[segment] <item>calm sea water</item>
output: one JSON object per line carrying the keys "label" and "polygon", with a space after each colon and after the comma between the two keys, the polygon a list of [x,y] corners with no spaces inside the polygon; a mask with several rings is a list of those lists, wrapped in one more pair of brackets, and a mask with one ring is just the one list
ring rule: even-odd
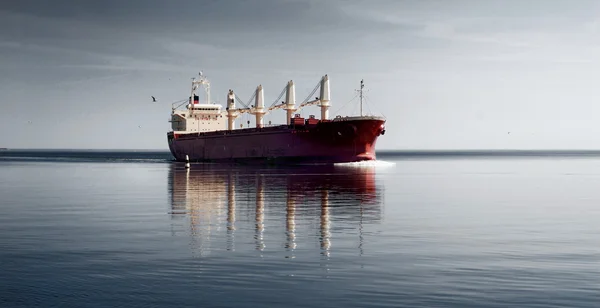
{"label": "calm sea water", "polygon": [[600,154],[591,152],[563,153],[546,152],[526,153],[516,152],[472,153],[443,152],[381,153],[379,162],[332,166],[252,167],[193,164],[188,172],[165,152],[51,151],[0,151],[0,307],[341,307],[598,307],[600,303]]}

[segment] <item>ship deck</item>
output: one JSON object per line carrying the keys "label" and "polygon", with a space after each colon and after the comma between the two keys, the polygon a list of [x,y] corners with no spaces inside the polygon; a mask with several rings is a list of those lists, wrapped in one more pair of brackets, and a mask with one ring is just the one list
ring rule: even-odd
{"label": "ship deck", "polygon": [[172,131],[168,132],[169,136],[170,135],[176,134],[178,138],[190,138],[202,136],[203,137],[215,137],[227,135],[234,135],[255,134],[259,132],[266,132],[264,133],[273,132],[280,132],[283,130],[294,130],[294,128],[284,124],[285,125],[267,126],[260,128],[253,127],[251,128],[245,128],[229,130],[225,129],[216,131],[195,133]]}

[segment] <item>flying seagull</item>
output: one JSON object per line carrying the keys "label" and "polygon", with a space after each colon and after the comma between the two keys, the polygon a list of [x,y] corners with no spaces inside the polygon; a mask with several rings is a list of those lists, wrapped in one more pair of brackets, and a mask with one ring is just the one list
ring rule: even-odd
{"label": "flying seagull", "polygon": [[153,96],[151,96],[154,103],[155,102],[157,101],[155,97]]}

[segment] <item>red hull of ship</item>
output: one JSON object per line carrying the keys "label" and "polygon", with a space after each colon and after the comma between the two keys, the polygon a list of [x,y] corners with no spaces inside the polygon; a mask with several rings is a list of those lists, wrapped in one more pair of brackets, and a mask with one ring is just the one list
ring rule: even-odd
{"label": "red hull of ship", "polygon": [[385,133],[384,125],[386,121],[380,118],[357,118],[348,120],[330,121],[321,121],[312,125],[292,126],[285,125],[273,127],[241,129],[229,131],[221,131],[205,133],[179,134],[169,132],[167,136],[170,151],[177,161],[184,161],[187,154],[191,162],[259,162],[282,163],[338,163],[364,161],[376,159],[375,146],[378,137]]}

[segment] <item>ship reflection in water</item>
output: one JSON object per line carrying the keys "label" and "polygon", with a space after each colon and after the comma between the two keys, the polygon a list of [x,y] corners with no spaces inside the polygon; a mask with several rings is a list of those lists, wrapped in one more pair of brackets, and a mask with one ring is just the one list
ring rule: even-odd
{"label": "ship reflection in water", "polygon": [[353,249],[362,254],[365,225],[381,222],[383,190],[376,182],[376,175],[373,167],[324,166],[309,166],[285,168],[236,167],[196,164],[189,171],[179,164],[172,164],[169,173],[169,187],[174,236],[190,236],[194,253],[202,256],[224,250],[233,251],[258,250],[260,254],[267,253],[283,254],[286,258],[294,258],[297,250],[310,251],[319,250],[323,256],[329,256],[334,246],[333,241],[339,241],[338,249]]}

